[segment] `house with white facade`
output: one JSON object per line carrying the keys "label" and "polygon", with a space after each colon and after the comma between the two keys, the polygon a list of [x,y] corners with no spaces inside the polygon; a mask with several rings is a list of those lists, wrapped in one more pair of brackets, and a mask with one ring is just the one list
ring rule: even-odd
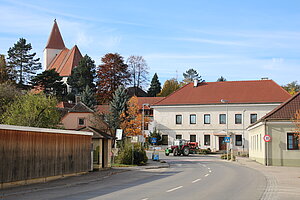
{"label": "house with white facade", "polygon": [[247,128],[250,124],[254,123],[260,118],[283,102],[290,98],[290,94],[272,80],[256,80],[254,81],[236,81],[192,83],[186,85],[160,101],[154,104],[152,107],[154,111],[154,123],[162,135],[164,145],[171,145],[175,139],[185,139],[199,143],[200,148],[209,148],[213,151],[221,151],[226,149],[225,137],[231,137],[231,148],[235,151],[244,152],[248,151],[249,144]]}
{"label": "house with white facade", "polygon": [[[283,166],[300,166],[300,139],[299,132],[295,123],[295,113],[300,111],[300,93],[298,93],[260,119],[260,120],[253,124],[248,127],[249,135],[249,140],[250,144],[249,149],[249,158],[258,162],[264,165]],[[270,141],[264,139],[265,134],[269,136]]]}

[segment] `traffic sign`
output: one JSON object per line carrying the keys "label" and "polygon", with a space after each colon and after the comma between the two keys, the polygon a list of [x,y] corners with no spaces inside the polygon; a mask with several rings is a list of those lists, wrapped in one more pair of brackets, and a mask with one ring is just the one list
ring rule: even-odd
{"label": "traffic sign", "polygon": [[263,139],[264,139],[265,142],[270,142],[271,140],[271,136],[269,135],[264,135]]}
{"label": "traffic sign", "polygon": [[225,143],[230,143],[230,137],[225,137],[224,140]]}
{"label": "traffic sign", "polygon": [[152,139],[151,137],[151,143],[153,144],[157,143],[157,138],[153,137]]}

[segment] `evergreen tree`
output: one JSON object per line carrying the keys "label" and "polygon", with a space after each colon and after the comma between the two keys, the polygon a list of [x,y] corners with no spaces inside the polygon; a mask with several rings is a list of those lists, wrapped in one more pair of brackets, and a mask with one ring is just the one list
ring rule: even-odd
{"label": "evergreen tree", "polygon": [[26,39],[22,38],[21,37],[13,47],[9,48],[8,53],[8,66],[11,70],[10,71],[10,75],[14,81],[15,80],[18,83],[19,87],[23,87],[27,82],[29,80],[30,80],[32,75],[36,73],[37,70],[41,69],[41,63],[39,62],[40,58],[34,58],[36,55],[36,53],[31,53],[29,52],[33,49],[30,43],[26,44]]}
{"label": "evergreen tree", "polygon": [[161,84],[158,79],[157,73],[155,73],[151,81],[150,88],[148,90],[148,95],[151,97],[156,97],[159,92],[160,94],[161,90]]}
{"label": "evergreen tree", "polygon": [[128,65],[124,63],[123,57],[116,53],[115,54],[111,53],[109,53],[102,57],[101,60],[103,64],[99,65],[97,72],[97,96],[98,100],[102,103],[106,103],[112,100],[113,96],[113,94],[120,85],[124,86],[131,81],[130,78],[130,74],[128,70]]}
{"label": "evergreen tree", "polygon": [[50,70],[46,70],[43,72],[34,77],[31,81],[32,86],[38,87],[42,89],[46,95],[54,95],[62,98],[66,93],[66,85],[63,83],[62,78],[55,70],[56,69],[52,69]]}
{"label": "evergreen tree", "polygon": [[88,87],[93,91],[95,91],[95,86],[94,82],[95,74],[95,62],[87,55],[85,55],[79,62],[78,66],[73,69],[71,75],[68,79],[67,82],[71,87],[72,89],[72,93],[77,94],[79,94],[83,92],[86,88],[86,86],[90,86]]}
{"label": "evergreen tree", "polygon": [[107,120],[109,125],[113,131],[114,134],[116,130],[116,129],[120,128],[121,120],[121,115],[126,109],[127,102],[129,98],[124,87],[125,86],[119,86],[113,95],[112,101],[110,103],[110,113]]}
{"label": "evergreen tree", "polygon": [[182,81],[186,84],[193,82],[194,80],[198,80],[198,82],[203,82],[204,80],[203,81],[200,75],[199,75],[197,71],[191,68],[192,69],[187,70],[186,73],[183,73],[184,80]]}
{"label": "evergreen tree", "polygon": [[86,89],[83,92],[81,96],[81,100],[85,105],[94,110],[94,109],[97,104],[97,103],[94,92],[93,92],[89,86],[90,85],[86,85]]}
{"label": "evergreen tree", "polygon": [[9,68],[8,68],[6,63],[5,56],[0,54],[0,83],[4,83],[8,81],[9,79]]}
{"label": "evergreen tree", "polygon": [[221,77],[217,79],[217,82],[220,82],[227,81],[226,78],[225,79],[222,75]]}

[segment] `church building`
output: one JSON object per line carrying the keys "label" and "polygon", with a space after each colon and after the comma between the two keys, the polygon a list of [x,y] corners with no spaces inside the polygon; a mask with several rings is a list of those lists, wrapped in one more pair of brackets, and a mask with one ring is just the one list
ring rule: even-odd
{"label": "church building", "polygon": [[[68,78],[71,74],[73,68],[77,66],[79,62],[82,58],[82,54],[76,44],[70,49],[66,48],[62,37],[57,23],[54,19],[54,24],[44,51],[44,65],[46,70],[55,69],[63,78],[64,83],[67,83]],[[68,92],[69,90],[70,89],[68,85]]]}

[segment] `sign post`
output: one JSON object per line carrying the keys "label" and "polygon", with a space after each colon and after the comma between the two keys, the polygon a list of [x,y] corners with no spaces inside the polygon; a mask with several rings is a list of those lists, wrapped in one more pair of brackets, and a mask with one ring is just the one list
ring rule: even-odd
{"label": "sign post", "polygon": [[264,138],[264,140],[267,144],[266,157],[267,161],[266,165],[267,164],[268,167],[269,165],[269,161],[268,156],[269,158],[268,153],[268,149],[269,143],[271,140],[271,136],[269,135],[264,135],[263,140]]}

